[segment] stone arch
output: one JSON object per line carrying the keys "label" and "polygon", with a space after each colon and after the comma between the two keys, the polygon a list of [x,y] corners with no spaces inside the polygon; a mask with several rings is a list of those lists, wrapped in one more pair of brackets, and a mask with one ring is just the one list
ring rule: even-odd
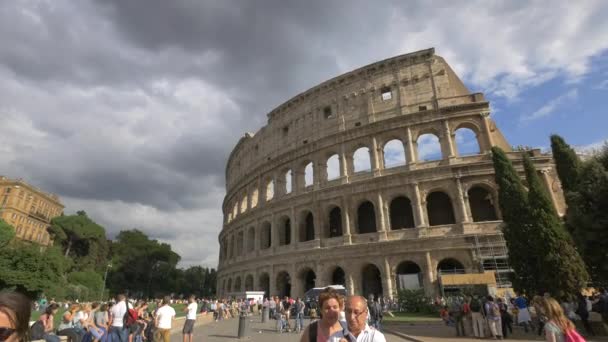
{"label": "stone arch", "polygon": [[253,189],[251,197],[251,208],[253,208],[257,207],[258,202],[259,198],[259,192],[257,187]]}
{"label": "stone arch", "polygon": [[363,201],[359,206],[357,210],[357,225],[358,233],[361,234],[369,233],[377,231],[376,223],[376,219],[375,208],[373,203],[369,201]]}
{"label": "stone arch", "polygon": [[301,215],[300,234],[300,242],[310,241],[315,239],[315,235],[314,218],[312,212],[308,211],[304,211]]}
{"label": "stone arch", "polygon": [[454,258],[445,258],[438,262],[437,267],[437,272],[440,274],[462,274],[466,273],[464,265],[461,262]]}
{"label": "stone arch", "polygon": [[316,286],[316,279],[317,277],[314,271],[310,268],[306,267],[300,271],[298,277],[302,288],[304,292],[308,291]]}
{"label": "stone arch", "polygon": [[239,256],[243,254],[244,250],[244,231],[240,231],[237,233],[236,244],[236,252]]}
{"label": "stone arch", "polygon": [[287,245],[291,244],[291,221],[289,217],[288,216],[284,216],[279,219],[279,245]]}
{"label": "stone arch", "polygon": [[261,249],[267,249],[271,247],[272,243],[272,227],[270,222],[266,221],[262,223],[261,230],[260,239],[261,237]]}
{"label": "stone arch", "polygon": [[326,163],[327,173],[327,180],[329,181],[340,178],[340,162],[339,155],[337,154],[333,154],[328,158]]}
{"label": "stone arch", "polygon": [[341,236],[343,235],[342,222],[342,215],[341,208],[335,205],[329,212],[329,223],[328,228],[329,226],[328,236],[331,238]]}
{"label": "stone arch", "polygon": [[293,187],[292,180],[293,179],[292,174],[292,170],[290,169],[284,173],[285,183],[285,194],[289,194],[293,191]]}
{"label": "stone arch", "polygon": [[367,172],[371,171],[371,160],[370,149],[365,146],[363,147],[359,147],[353,154],[353,165],[355,173],[360,172]]}
{"label": "stone arch", "polygon": [[366,265],[362,268],[362,274],[361,278],[362,280],[362,295],[366,298],[373,294],[376,299],[383,295],[383,291],[381,273],[379,268],[375,265],[370,263]]}
{"label": "stone arch", "polygon": [[248,200],[248,196],[246,193],[241,200],[240,207],[240,212],[243,213],[247,211],[248,207],[247,206]]}
{"label": "stone arch", "polygon": [[241,286],[241,277],[239,276],[237,276],[235,280],[234,287],[233,291],[236,292],[240,292],[242,291]]}
{"label": "stone arch", "polygon": [[275,194],[275,192],[274,179],[270,179],[266,184],[265,188],[266,192],[266,201],[269,201],[273,199]]}
{"label": "stone arch", "polygon": [[474,222],[493,221],[498,220],[497,212],[494,199],[491,193],[483,186],[477,185],[471,187],[467,192],[469,204],[471,211],[472,219]]}
{"label": "stone arch", "polygon": [[404,145],[402,141],[398,139],[393,139],[385,143],[383,150],[383,155],[384,167],[387,168],[402,166],[406,164],[405,149]]}
{"label": "stone arch", "polygon": [[247,252],[253,252],[255,249],[255,229],[254,227],[250,227],[248,230],[247,237],[247,242],[248,240],[247,247]]}
{"label": "stone arch", "polygon": [[226,292],[230,293],[231,291],[232,293],[232,278],[228,278],[226,286]]}
{"label": "stone arch", "polygon": [[259,277],[259,290],[264,291],[264,296],[269,298],[270,294],[270,278],[268,273],[261,273]]}
{"label": "stone arch", "polygon": [[477,129],[473,129],[467,125],[460,125],[454,132],[454,142],[456,146],[456,151],[459,156],[473,155],[481,153],[481,146],[479,142],[479,132]]}
{"label": "stone arch", "polygon": [[346,286],[346,276],[345,272],[343,268],[339,266],[336,266],[332,272],[331,275],[331,284],[334,285],[341,285]]}
{"label": "stone arch", "polygon": [[280,298],[282,298],[286,296],[291,296],[291,278],[288,272],[284,271],[282,271],[277,274],[276,280],[276,284],[277,294]]}
{"label": "stone arch", "polygon": [[444,192],[438,191],[434,191],[429,194],[426,199],[426,205],[427,209],[428,221],[430,226],[453,224],[455,223],[455,219],[453,207],[452,202],[449,196]]}
{"label": "stone arch", "polygon": [[314,165],[312,161],[310,161],[305,165],[304,170],[304,185],[305,187],[312,186],[314,183]]}
{"label": "stone arch", "polygon": [[390,219],[391,230],[395,230],[405,228],[411,228],[415,227],[411,202],[407,197],[403,196],[399,196],[392,200],[389,207]]}
{"label": "stone arch", "polygon": [[396,283],[399,289],[419,289],[423,287],[423,274],[419,265],[414,262],[410,261],[403,261],[397,266],[396,271]]}
{"label": "stone arch", "polygon": [[247,291],[252,291],[254,290],[253,279],[253,275],[250,274],[245,277],[245,282],[244,286],[245,286],[244,290]]}
{"label": "stone arch", "polygon": [[233,212],[232,210],[233,215],[232,215],[235,219],[238,214],[238,199],[237,199],[233,206]]}
{"label": "stone arch", "polygon": [[419,135],[416,141],[417,149],[418,161],[422,162],[427,161],[439,160],[443,159],[440,141],[438,136],[434,132],[430,132]]}

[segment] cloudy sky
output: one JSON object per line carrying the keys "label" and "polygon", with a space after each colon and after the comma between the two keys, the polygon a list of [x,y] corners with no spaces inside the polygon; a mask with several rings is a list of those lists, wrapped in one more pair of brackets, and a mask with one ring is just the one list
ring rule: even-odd
{"label": "cloudy sky", "polygon": [[0,174],[22,178],[46,190],[60,195],[69,213],[84,209],[113,235],[124,228],[140,228],[153,237],[171,243],[185,266],[196,264],[215,266],[218,258],[217,234],[222,223],[221,204],[225,192],[223,174],[228,154],[245,131],[254,132],[265,123],[267,112],[292,96],[331,77],[384,58],[431,47],[451,64],[471,90],[484,92],[492,102],[493,116],[511,144],[546,147],[549,133],[562,133],[570,143],[581,146],[598,145],[608,137],[608,117],[605,109],[608,92],[608,1],[347,1],[109,0],[17,0],[0,2]]}

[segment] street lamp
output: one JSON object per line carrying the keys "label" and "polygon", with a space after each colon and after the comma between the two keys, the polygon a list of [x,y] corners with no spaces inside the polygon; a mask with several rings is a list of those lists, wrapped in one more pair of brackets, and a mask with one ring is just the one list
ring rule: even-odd
{"label": "street lamp", "polygon": [[105,291],[106,284],[107,278],[108,269],[113,267],[111,263],[108,263],[105,270],[104,276],[104,280],[102,289],[100,297],[100,301],[103,301],[103,299]]}

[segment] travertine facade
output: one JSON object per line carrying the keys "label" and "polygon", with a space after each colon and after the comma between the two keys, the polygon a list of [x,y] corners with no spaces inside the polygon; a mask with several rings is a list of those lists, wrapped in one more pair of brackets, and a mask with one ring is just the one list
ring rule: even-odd
{"label": "travertine facade", "polygon": [[[245,134],[231,153],[226,170],[227,192],[223,205],[225,221],[219,239],[218,291],[221,296],[245,290],[264,290],[270,294],[300,296],[310,287],[344,283],[350,293],[394,295],[398,286],[398,274],[418,274],[420,284],[430,296],[438,291],[438,273],[451,271],[473,273],[492,266],[486,258],[505,260],[506,252],[500,233],[500,214],[497,208],[497,194],[489,148],[500,145],[521,170],[521,152],[514,152],[489,116],[489,105],[481,93],[470,93],[446,62],[431,49],[383,60],[329,80],[291,99],[268,114],[268,124],[255,134]],[[534,162],[543,175],[558,210],[563,212],[563,200],[550,157],[535,151]],[[419,157],[419,136],[431,134],[438,138],[442,157],[427,162]],[[479,153],[459,156],[455,135],[459,129],[470,129],[474,134]],[[397,141],[405,156],[404,165],[389,165],[385,147]],[[370,164],[367,171],[364,164],[368,159]]]}
{"label": "travertine facade", "polygon": [[61,214],[64,208],[57,195],[47,193],[19,179],[15,181],[0,175],[0,217],[13,226],[16,231],[16,237],[20,239],[35,242],[44,245],[53,243],[47,230],[51,219]]}

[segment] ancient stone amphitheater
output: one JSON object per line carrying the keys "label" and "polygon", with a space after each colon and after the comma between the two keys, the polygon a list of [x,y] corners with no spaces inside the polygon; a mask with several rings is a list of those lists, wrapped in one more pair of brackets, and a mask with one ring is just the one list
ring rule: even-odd
{"label": "ancient stone amphitheater", "polygon": [[[351,294],[394,296],[399,287],[421,287],[431,296],[450,287],[441,283],[441,275],[455,273],[477,274],[489,270],[496,271],[497,287],[509,286],[507,252],[500,230],[501,223],[490,151],[491,146],[502,147],[520,170],[522,152],[514,151],[489,116],[491,110],[483,94],[470,92],[442,57],[429,49],[383,60],[336,77],[295,96],[268,114],[268,123],[255,134],[245,133],[230,154],[226,170],[227,194],[223,203],[224,223],[219,238],[218,292],[222,297],[248,290],[262,290],[271,295],[301,296],[308,288],[343,283]],[[550,157],[535,150],[533,159],[544,180],[558,211],[563,212],[563,198]],[[461,142],[475,147],[465,152],[458,146]]]}

